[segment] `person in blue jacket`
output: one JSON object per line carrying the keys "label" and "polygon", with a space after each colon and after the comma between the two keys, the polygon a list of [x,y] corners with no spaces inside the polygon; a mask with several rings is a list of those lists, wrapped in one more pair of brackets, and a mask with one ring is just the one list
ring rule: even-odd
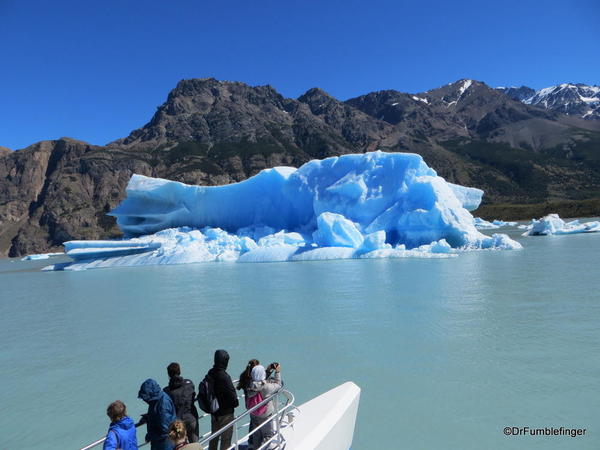
{"label": "person in blue jacket", "polygon": [[155,380],[151,379],[147,379],[141,386],[137,397],[148,403],[148,411],[144,418],[147,425],[146,442],[151,442],[151,450],[173,450],[173,445],[168,438],[168,432],[170,424],[177,419],[174,405],[170,397],[163,391]]}
{"label": "person in blue jacket", "polygon": [[114,450],[118,449],[125,450],[135,450],[138,448],[137,444],[136,429],[134,421],[129,416],[128,418],[125,404],[118,399],[107,407],[107,414],[111,421],[107,435],[103,446],[103,450]]}

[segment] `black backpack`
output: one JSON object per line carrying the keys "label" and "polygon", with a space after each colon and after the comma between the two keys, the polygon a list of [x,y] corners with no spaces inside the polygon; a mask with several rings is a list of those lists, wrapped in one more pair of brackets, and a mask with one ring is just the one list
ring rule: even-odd
{"label": "black backpack", "polygon": [[207,374],[203,380],[199,383],[197,399],[198,403],[200,407],[205,413],[214,414],[219,408],[219,404],[217,399],[215,395],[214,386],[214,379]]}

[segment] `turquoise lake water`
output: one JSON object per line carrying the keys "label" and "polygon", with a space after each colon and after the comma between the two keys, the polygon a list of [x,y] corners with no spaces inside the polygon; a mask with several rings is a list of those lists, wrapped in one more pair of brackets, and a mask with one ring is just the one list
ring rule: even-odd
{"label": "turquoise lake water", "polygon": [[[146,408],[136,397],[140,384],[150,376],[166,384],[166,366],[172,361],[181,362],[183,375],[198,382],[211,365],[214,349],[225,348],[231,353],[230,374],[237,376],[249,358],[280,362],[286,385],[302,402],[350,379],[363,388],[353,449],[600,449],[600,234],[520,238],[520,230],[508,229],[525,246],[523,251],[478,251],[448,259],[357,260],[258,264],[214,263],[190,265],[92,270],[74,273],[36,271],[49,262],[0,261],[0,448],[76,449],[104,435],[108,424],[104,409],[112,400],[123,399],[135,420]],[[586,436],[505,436],[502,429],[507,426],[586,428]]]}

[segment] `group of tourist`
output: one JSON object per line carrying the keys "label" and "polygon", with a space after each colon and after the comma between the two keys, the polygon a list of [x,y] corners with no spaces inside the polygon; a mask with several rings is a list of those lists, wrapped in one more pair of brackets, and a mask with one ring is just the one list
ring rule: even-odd
{"label": "group of tourist", "polygon": [[[231,423],[234,419],[234,411],[239,405],[236,389],[244,391],[245,405],[250,412],[250,432],[255,431],[251,434],[248,444],[248,450],[255,450],[275,435],[274,421],[270,420],[275,412],[272,400],[261,406],[262,401],[281,388],[282,384],[279,363],[272,363],[266,369],[255,359],[250,360],[240,376],[236,388],[228,374],[229,354],[224,350],[216,350],[214,357],[214,364],[201,384],[209,380],[211,393],[218,404],[218,408],[211,412],[211,432],[214,433]],[[174,361],[166,367],[170,382],[163,390],[154,379],[147,379],[140,387],[138,397],[148,404],[148,410],[137,425],[147,424],[147,431],[145,441],[151,443],[151,450],[201,450],[202,446],[198,442],[200,434],[199,429],[199,415],[195,403],[201,395],[206,395],[206,389],[202,390],[197,397],[195,387],[192,381],[181,376],[181,366]],[[137,449],[136,424],[127,414],[126,407],[122,401],[118,400],[108,405],[107,414],[111,421],[104,445],[104,450],[126,450]],[[224,450],[230,447],[234,428],[230,427],[209,442],[209,450],[219,450]]]}

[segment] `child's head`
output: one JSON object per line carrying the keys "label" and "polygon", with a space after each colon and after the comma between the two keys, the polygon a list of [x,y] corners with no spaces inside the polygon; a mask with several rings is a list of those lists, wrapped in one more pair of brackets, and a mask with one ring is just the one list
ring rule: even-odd
{"label": "child's head", "polygon": [[187,439],[185,424],[181,421],[177,420],[173,422],[169,425],[168,435],[170,439],[174,444],[178,444]]}
{"label": "child's head", "polygon": [[127,415],[126,406],[122,401],[118,400],[110,404],[107,408],[107,414],[110,419],[112,423],[119,421]]}

